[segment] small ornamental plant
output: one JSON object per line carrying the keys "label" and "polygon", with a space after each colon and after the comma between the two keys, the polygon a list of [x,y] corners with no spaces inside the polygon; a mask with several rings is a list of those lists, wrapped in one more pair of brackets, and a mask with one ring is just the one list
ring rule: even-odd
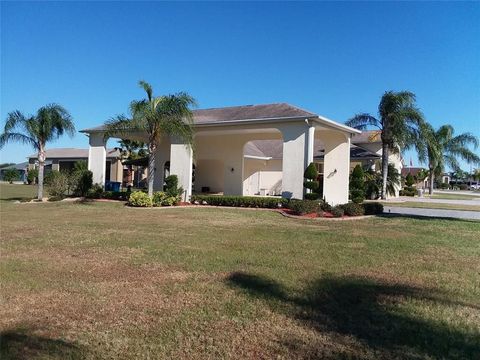
{"label": "small ornamental plant", "polygon": [[349,187],[350,193],[350,197],[353,203],[360,204],[365,200],[365,175],[363,170],[360,165],[356,165],[350,177],[350,182]]}
{"label": "small ornamental plant", "polygon": [[310,163],[306,169],[304,173],[304,186],[308,191],[310,191],[305,194],[305,199],[310,200],[315,200],[321,197],[318,191],[320,187],[317,179],[318,177],[318,172],[314,164],[315,163]]}
{"label": "small ornamental plant", "polygon": [[147,193],[140,191],[136,191],[132,192],[129,198],[128,205],[134,207],[150,207],[153,205],[152,200],[153,199],[149,197]]}

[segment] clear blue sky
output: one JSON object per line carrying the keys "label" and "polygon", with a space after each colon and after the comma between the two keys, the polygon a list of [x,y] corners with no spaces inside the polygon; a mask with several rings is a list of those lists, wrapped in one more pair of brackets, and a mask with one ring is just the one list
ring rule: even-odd
{"label": "clear blue sky", "polygon": [[[136,84],[140,78],[151,82],[157,94],[183,90],[193,94],[201,108],[277,102],[289,102],[343,123],[356,112],[376,112],[379,99],[385,90],[409,90],[416,93],[419,105],[430,122],[436,126],[450,122],[458,132],[469,131],[480,137],[480,3],[385,2],[367,3],[235,3],[85,2],[81,3],[21,2],[1,2],[1,121],[2,127],[8,112],[17,109],[30,114],[45,103],[58,102],[73,114],[77,129],[98,125],[113,116],[125,112],[130,101],[144,96]],[[21,162],[33,150],[20,144],[11,144],[2,149],[0,162]],[[63,138],[49,147],[88,147],[86,135],[77,134],[74,139]]]}

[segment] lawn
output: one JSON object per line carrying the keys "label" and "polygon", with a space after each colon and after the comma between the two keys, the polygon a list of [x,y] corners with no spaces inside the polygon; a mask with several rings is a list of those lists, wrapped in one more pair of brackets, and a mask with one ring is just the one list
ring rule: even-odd
{"label": "lawn", "polygon": [[29,185],[9,184],[4,182],[0,182],[0,201],[12,201],[16,200],[21,201],[30,200],[36,197],[37,193],[37,186],[33,185]]}
{"label": "lawn", "polygon": [[463,194],[449,193],[435,193],[430,196],[431,195],[426,195],[426,197],[429,197],[433,199],[439,199],[458,200],[467,200],[480,199],[480,196],[476,195]]}
{"label": "lawn", "polygon": [[3,201],[0,205],[1,232],[0,273],[2,304],[0,312],[1,359],[108,359],[166,358],[185,359],[242,358],[397,359],[480,358],[480,261],[480,222],[383,217],[352,221],[318,221],[289,219],[271,211],[204,208],[130,209],[119,203],[72,203],[16,204]]}
{"label": "lawn", "polygon": [[476,211],[480,211],[480,205],[468,205],[458,204],[425,202],[417,202],[413,200],[413,201],[396,202],[390,201],[383,204],[386,206],[402,207],[417,208],[442,209],[453,210]]}

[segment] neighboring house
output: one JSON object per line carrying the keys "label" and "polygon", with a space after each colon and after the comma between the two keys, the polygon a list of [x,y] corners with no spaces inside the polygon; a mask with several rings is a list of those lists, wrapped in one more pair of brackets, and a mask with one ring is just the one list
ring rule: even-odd
{"label": "neighboring house", "polygon": [[[51,148],[46,151],[45,171],[57,170],[58,171],[73,169],[75,162],[82,161],[89,161],[89,149],[65,148]],[[120,151],[116,149],[106,149],[104,167],[105,177],[105,181],[122,182],[123,176],[123,166],[120,157]],[[28,157],[28,169],[37,168],[38,164],[37,154],[33,154]]]}
{"label": "neighboring house", "polygon": [[16,164],[1,168],[0,171],[0,181],[4,181],[4,172],[9,169],[14,169],[18,171],[19,176],[17,180],[13,182],[16,183],[24,183],[28,180],[27,179],[28,162],[24,162],[22,163]]}
{"label": "neighboring house", "polygon": [[420,167],[403,167],[401,173],[403,179],[409,174],[411,174],[415,179],[415,181],[414,186],[418,189],[428,189],[429,187],[429,179],[428,177],[422,180],[417,180],[417,176],[420,171],[425,170],[424,168]]}

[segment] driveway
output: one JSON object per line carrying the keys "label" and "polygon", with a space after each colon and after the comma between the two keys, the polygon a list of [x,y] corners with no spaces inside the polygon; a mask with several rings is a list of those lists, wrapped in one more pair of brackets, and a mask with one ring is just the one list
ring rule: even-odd
{"label": "driveway", "polygon": [[385,204],[384,209],[384,214],[392,214],[407,215],[428,217],[441,218],[452,218],[461,219],[476,220],[480,220],[480,212],[475,211],[459,210],[432,209],[418,208],[399,207],[391,206]]}

